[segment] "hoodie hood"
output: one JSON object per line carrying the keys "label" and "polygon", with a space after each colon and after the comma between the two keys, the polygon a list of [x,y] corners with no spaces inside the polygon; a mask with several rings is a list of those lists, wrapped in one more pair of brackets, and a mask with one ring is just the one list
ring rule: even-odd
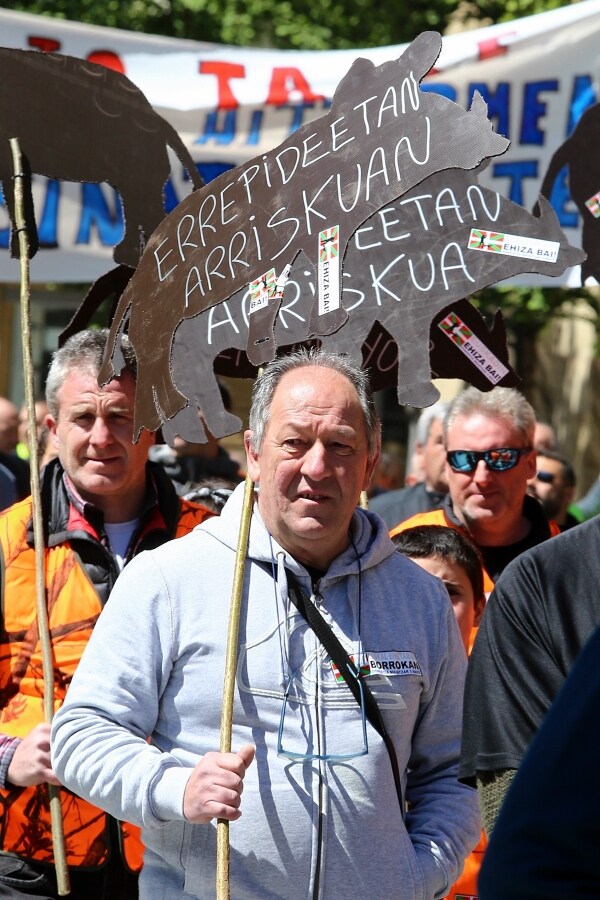
{"label": "hoodie hood", "polygon": [[[387,531],[385,523],[375,514],[357,507],[350,522],[349,545],[340,555],[333,560],[324,576],[325,582],[339,575],[356,574],[378,564],[396,551]],[[290,555],[269,533],[260,514],[255,490],[253,502],[253,513],[250,530],[247,556],[254,561],[272,563],[282,552],[285,557],[284,563],[286,568],[298,575],[305,577],[307,570]],[[221,515],[204,522],[200,527],[230,549],[236,551],[244,498],[245,484],[239,484],[225,505]]]}

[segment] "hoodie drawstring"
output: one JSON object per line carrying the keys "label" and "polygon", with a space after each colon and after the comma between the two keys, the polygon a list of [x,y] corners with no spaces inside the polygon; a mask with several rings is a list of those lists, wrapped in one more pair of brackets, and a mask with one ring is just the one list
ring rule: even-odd
{"label": "hoodie drawstring", "polygon": [[[280,550],[275,558],[271,535],[269,533],[269,541],[271,553],[271,564],[277,626],[280,645],[280,675],[279,680],[282,690],[286,689],[289,676],[289,614],[290,604],[285,566],[285,553]],[[281,607],[283,608],[284,620],[282,624],[281,617]],[[278,593],[281,598],[281,605],[278,601]]]}

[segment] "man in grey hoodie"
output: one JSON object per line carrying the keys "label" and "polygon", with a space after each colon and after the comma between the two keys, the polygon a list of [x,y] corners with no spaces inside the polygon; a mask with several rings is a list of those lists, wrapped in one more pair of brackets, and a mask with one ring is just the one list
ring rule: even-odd
{"label": "man in grey hoodie", "polygon": [[[402,900],[431,900],[443,897],[479,836],[480,824],[475,791],[457,782],[465,656],[449,598],[440,582],[397,553],[379,517],[356,507],[362,490],[366,490],[379,453],[380,427],[366,376],[338,355],[305,351],[271,362],[255,385],[246,444],[248,472],[256,487],[245,572],[233,717],[233,753],[218,753],[225,650],[231,589],[244,488],[238,486],[219,517],[204,523],[187,537],[140,556],[121,574],[53,726],[53,767],[64,784],[121,819],[141,825],[146,851],[140,882],[140,900],[208,898],[215,895],[217,817],[230,821],[230,894],[238,900],[341,900],[351,894],[377,893]],[[316,635],[289,599],[294,580],[319,611],[361,671],[378,704],[398,762],[403,799],[400,805],[387,748]]]}

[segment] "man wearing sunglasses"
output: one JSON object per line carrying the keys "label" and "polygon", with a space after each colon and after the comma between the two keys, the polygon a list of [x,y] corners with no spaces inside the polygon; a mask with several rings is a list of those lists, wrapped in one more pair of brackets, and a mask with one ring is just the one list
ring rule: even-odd
{"label": "man wearing sunglasses", "polygon": [[540,502],[548,517],[553,520],[559,525],[561,532],[579,524],[579,519],[568,510],[575,497],[576,477],[573,468],[567,459],[557,452],[550,450],[537,452],[537,468],[535,476],[528,484],[528,492]]}
{"label": "man wearing sunglasses", "polygon": [[465,532],[480,549],[484,562],[484,589],[489,595],[497,578],[508,563],[525,550],[558,533],[558,525],[549,521],[539,503],[527,494],[528,483],[536,473],[536,454],[533,447],[536,414],[523,395],[514,389],[497,387],[486,393],[471,387],[459,395],[452,403],[444,422],[444,443],[446,451],[446,473],[449,489],[443,508],[411,517],[392,531],[392,536],[416,525],[427,524],[441,524]]}

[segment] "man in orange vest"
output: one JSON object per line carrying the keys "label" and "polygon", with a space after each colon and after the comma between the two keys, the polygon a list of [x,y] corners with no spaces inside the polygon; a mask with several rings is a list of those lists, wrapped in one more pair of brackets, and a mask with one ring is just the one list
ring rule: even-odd
{"label": "man in orange vest", "polygon": [[[536,474],[536,453],[533,446],[536,420],[534,410],[522,394],[514,389],[497,387],[486,393],[470,386],[452,402],[445,419],[443,429],[449,492],[441,509],[413,516],[392,530],[392,536],[417,525],[445,525],[465,534],[477,545],[483,558],[484,592],[489,596],[499,575],[510,561],[526,550],[559,533],[559,525],[548,520],[540,503],[527,493],[528,481]],[[465,870],[448,895],[449,900],[477,900],[477,876],[486,842],[483,834],[482,840],[465,864]],[[478,628],[473,628],[470,644],[471,648]]]}
{"label": "man in orange vest", "polygon": [[392,536],[416,525],[439,524],[454,528],[467,534],[479,548],[484,561],[484,590],[488,596],[497,578],[509,562],[525,550],[560,532],[558,526],[548,520],[539,502],[527,493],[528,481],[536,474],[536,453],[533,446],[536,419],[534,410],[522,394],[514,389],[497,387],[486,393],[470,386],[453,401],[444,422],[443,431],[449,492],[441,509],[415,515],[392,529]]}
{"label": "man in orange vest", "polygon": [[[144,431],[133,444],[135,357],[127,338],[121,343],[126,365],[119,376],[100,388],[97,379],[109,331],[85,331],[71,337],[55,354],[48,375],[46,391],[49,412],[45,420],[58,455],[42,472],[42,511],[45,536],[45,585],[53,654],[56,707],[60,706],[93,628],[122,567],[136,554],[187,533],[211,514],[205,508],[179,498],[161,466],[147,462],[154,435]],[[42,658],[36,612],[35,565],[31,496],[7,509],[0,517],[0,562],[3,619],[0,635],[0,800],[2,807],[0,862],[0,898],[58,898],[54,869],[47,786],[60,784],[50,764],[50,725],[44,722]],[[136,828],[116,821],[66,790],[61,792],[67,860],[73,900],[134,900],[137,896],[137,872],[141,866],[142,845]]]}

